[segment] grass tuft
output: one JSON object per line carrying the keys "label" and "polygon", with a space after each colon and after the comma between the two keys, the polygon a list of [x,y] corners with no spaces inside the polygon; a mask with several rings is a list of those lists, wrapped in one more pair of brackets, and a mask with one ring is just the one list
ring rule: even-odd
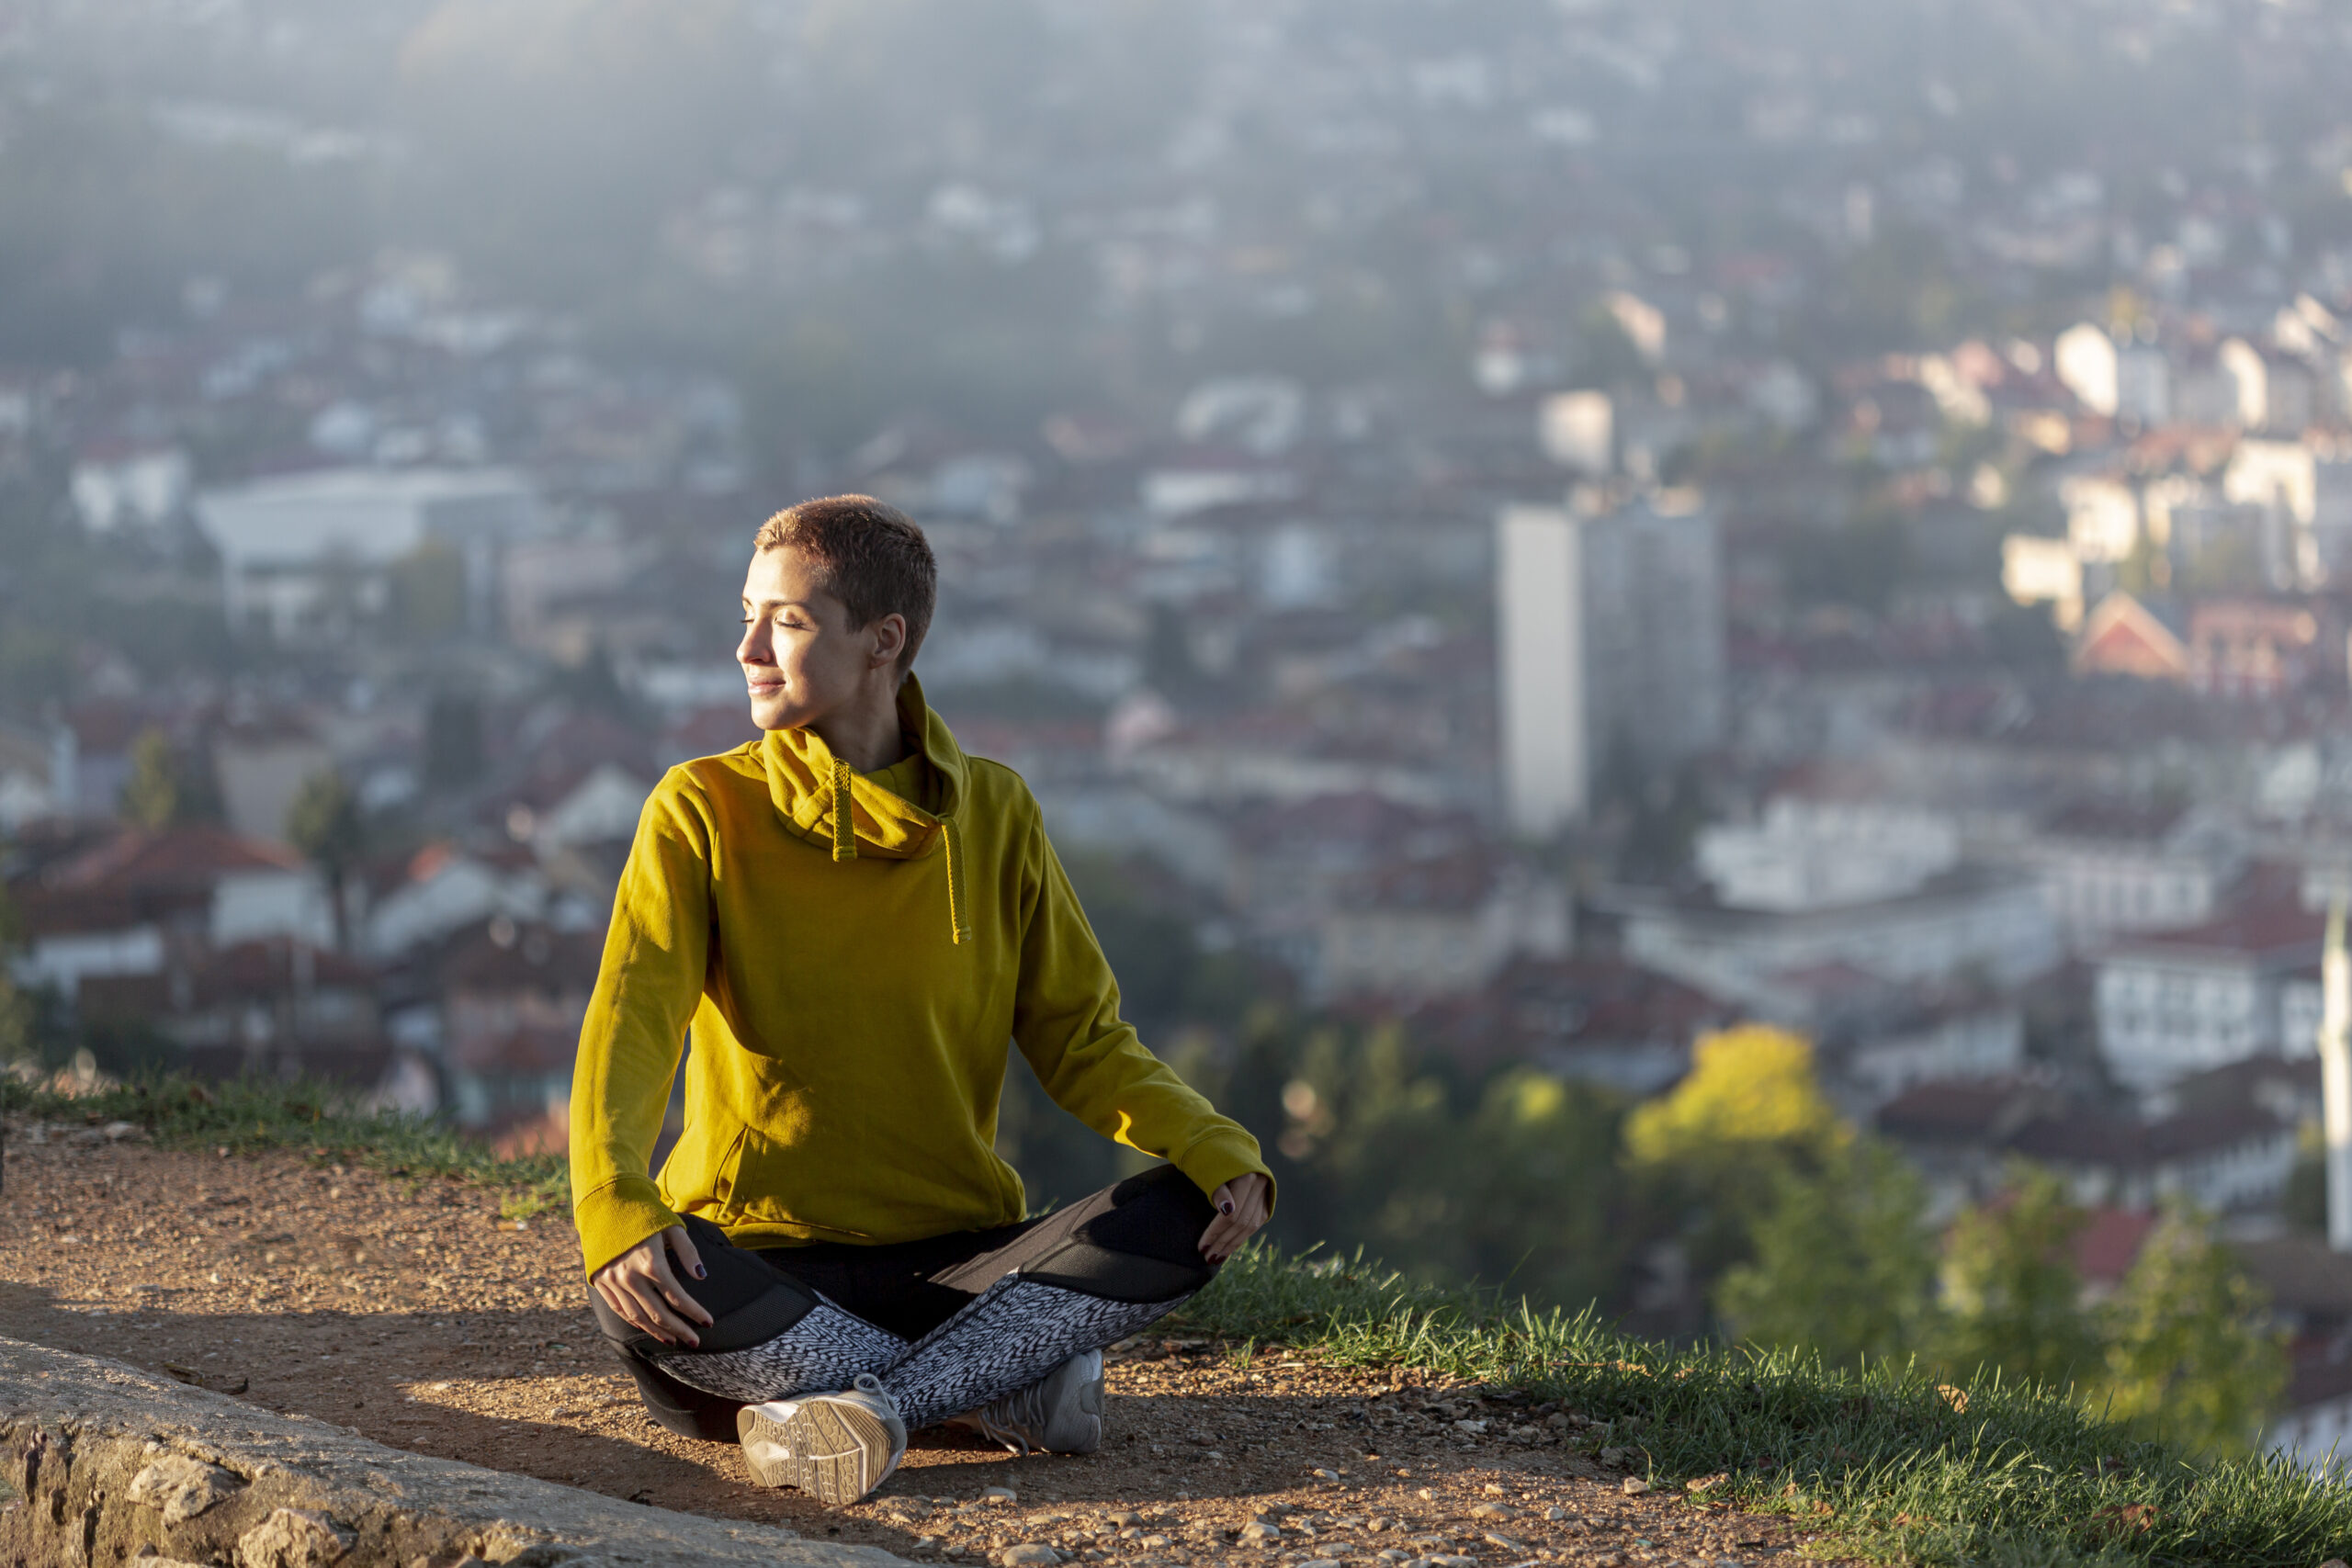
{"label": "grass tuft", "polygon": [[1272,1247],[1250,1247],[1182,1314],[1184,1325],[1255,1345],[1278,1340],[1336,1366],[1417,1369],[1566,1407],[1598,1422],[1580,1441],[1626,1450],[1632,1470],[1662,1487],[1722,1475],[1691,1507],[1738,1506],[1786,1515],[1837,1537],[1839,1549],[1891,1562],[2030,1568],[2110,1568],[2138,1562],[2231,1564],[2233,1568],[2312,1568],[2352,1549],[2352,1491],[2264,1455],[2197,1462],[2083,1411],[2058,1392],[1984,1375],[1956,1390],[1907,1365],[1842,1372],[1804,1353],[1704,1346],[1684,1349],[1618,1335],[1588,1312],[1542,1314],[1498,1297],[1419,1286],[1362,1258],[1286,1257]]}
{"label": "grass tuft", "polygon": [[431,1117],[363,1109],[355,1094],[313,1081],[285,1082],[252,1077],[205,1085],[179,1076],[107,1085],[75,1094],[0,1075],[0,1115],[89,1127],[124,1121],[144,1129],[160,1147],[213,1149],[228,1155],[288,1150],[396,1177],[455,1179],[500,1193],[502,1216],[510,1220],[570,1204],[568,1166],[561,1155],[534,1155],[507,1158]]}

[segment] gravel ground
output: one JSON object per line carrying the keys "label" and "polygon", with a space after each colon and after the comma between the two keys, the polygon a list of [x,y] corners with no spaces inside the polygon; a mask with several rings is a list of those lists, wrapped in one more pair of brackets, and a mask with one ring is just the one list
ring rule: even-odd
{"label": "gravel ground", "polygon": [[1094,1456],[1016,1458],[960,1434],[919,1433],[899,1472],[865,1506],[837,1511],[749,1483],[736,1449],[675,1438],[652,1424],[601,1343],[584,1303],[573,1232],[560,1216],[503,1222],[492,1197],[448,1179],[385,1178],[289,1156],[231,1156],[148,1148],[127,1131],[12,1125],[0,1189],[0,1334],[165,1372],[276,1409],[329,1420],[401,1449],[475,1462],[674,1509],[773,1523],[928,1562],[1038,1568],[1070,1560],[1166,1568],[1198,1562],[1504,1568],[1533,1562],[1744,1564],[1772,1561],[1811,1543],[1782,1520],[1731,1512],[1682,1494],[1627,1495],[1625,1472],[1600,1462],[1604,1447],[1638,1445],[1638,1434],[1606,1438],[1578,1415],[1417,1378],[1322,1368],[1311,1353],[1261,1352],[1249,1368],[1206,1340],[1144,1337],[1114,1348],[1105,1447]]}

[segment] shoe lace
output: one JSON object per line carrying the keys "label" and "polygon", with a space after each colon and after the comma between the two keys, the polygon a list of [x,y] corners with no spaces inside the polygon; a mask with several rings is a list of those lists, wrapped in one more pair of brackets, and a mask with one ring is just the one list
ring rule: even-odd
{"label": "shoe lace", "polygon": [[903,1415],[895,1399],[875,1373],[858,1373],[852,1385],[854,1390],[880,1400],[895,1414]]}
{"label": "shoe lace", "polygon": [[1049,1416],[1046,1401],[1046,1379],[1006,1394],[972,1414],[972,1419],[989,1438],[1025,1456],[1041,1438]]}

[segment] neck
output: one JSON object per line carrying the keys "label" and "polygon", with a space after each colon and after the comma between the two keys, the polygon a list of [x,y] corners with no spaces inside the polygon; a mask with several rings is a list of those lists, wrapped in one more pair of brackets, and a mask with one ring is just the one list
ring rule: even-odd
{"label": "neck", "polygon": [[876,772],[901,761],[908,753],[897,710],[898,678],[885,671],[884,678],[872,683],[855,701],[808,725],[808,728],[824,741],[832,755],[861,774]]}

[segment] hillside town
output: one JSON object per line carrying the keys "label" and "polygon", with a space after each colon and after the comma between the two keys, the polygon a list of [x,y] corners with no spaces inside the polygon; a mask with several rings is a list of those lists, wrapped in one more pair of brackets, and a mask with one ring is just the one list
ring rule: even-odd
{"label": "hillside town", "polygon": [[[83,364],[0,360],[0,816],[15,982],[68,1070],[322,1077],[516,1149],[561,1147],[572,1050],[641,802],[667,767],[752,740],[730,609],[758,523],[801,495],[863,491],[917,517],[941,559],[942,606],[915,672],[967,750],[1010,763],[1039,796],[1062,858],[1286,1009],[1403,1033],[1466,1078],[1518,1066],[1642,1103],[1682,1081],[1706,1032],[1757,1021],[1803,1034],[1838,1109],[1907,1157],[1943,1218],[1995,1195],[2018,1159],[2055,1171],[2095,1221],[2077,1240],[2086,1280],[2113,1284],[2169,1201],[2213,1214],[2293,1334],[2290,1450],[2352,1432],[2352,1266],[2316,1237],[2323,933],[2352,858],[2352,130],[2337,107],[2278,139],[2033,164],[1984,141],[1987,81],[1874,77],[1866,55],[1738,49],[1638,9],[1562,6],[1542,50],[1442,49],[1371,28],[1335,56],[1272,20],[1219,28],[1197,97],[1148,156],[1103,144],[1087,178],[974,153],[908,200],[777,173],[701,186],[663,212],[648,266],[718,299],[818,288],[911,261],[1061,279],[1122,371],[1013,426],[983,406],[905,399],[836,438],[717,358],[583,325],[444,249],[391,244],[274,288],[193,273]],[[2327,82],[2351,47],[2317,8],[2197,4],[2063,8],[2099,60],[2173,59],[2226,29],[2265,83]],[[390,157],[364,129],[163,96],[148,122],[166,141],[311,169]],[[1773,173],[1776,216],[1703,243],[1634,197],[1681,157],[1709,190]],[[1446,323],[1386,359],[1322,340],[1388,316]],[[1142,1022],[1216,1053],[1232,1023],[1138,997]],[[1660,134],[1699,96],[1724,110],[1678,151]],[[1432,195],[1474,157],[1494,208]]]}

